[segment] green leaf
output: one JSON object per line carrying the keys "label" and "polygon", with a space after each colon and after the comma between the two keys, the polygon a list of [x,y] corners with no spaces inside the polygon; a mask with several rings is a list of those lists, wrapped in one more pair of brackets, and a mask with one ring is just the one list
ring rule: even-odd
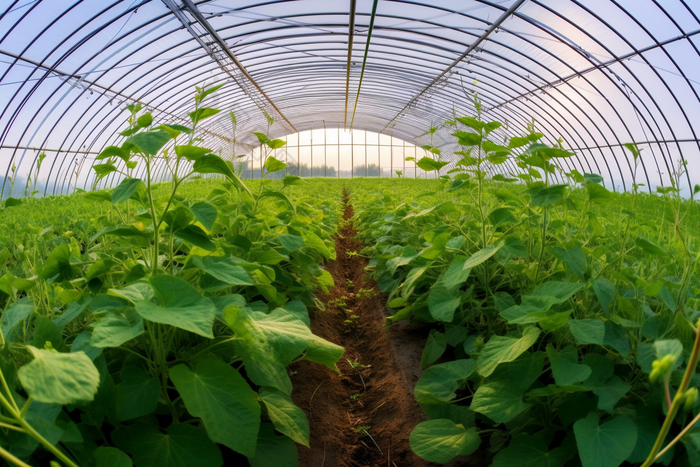
{"label": "green leaf", "polygon": [[434,329],[430,331],[423,351],[421,361],[421,367],[422,369],[430,365],[440,358],[447,348],[447,340],[444,334]]}
{"label": "green leaf", "polygon": [[670,256],[669,252],[660,247],[646,239],[640,237],[635,240],[635,245],[647,253],[652,255],[664,257]]}
{"label": "green leaf", "polygon": [[276,436],[274,426],[270,423],[262,423],[260,429],[255,456],[247,458],[251,467],[299,467],[298,460],[297,448],[292,440],[286,436]]}
{"label": "green leaf", "polygon": [[108,289],[108,295],[124,299],[134,304],[135,304],[139,301],[148,301],[152,299],[154,295],[153,289],[149,283],[145,282],[137,282],[135,283],[120,289]]}
{"label": "green leaf", "polygon": [[578,353],[575,347],[570,345],[565,347],[559,354],[551,344],[547,344],[546,351],[551,364],[552,371],[556,384],[561,386],[574,385],[585,380],[591,375],[592,371],[590,367],[586,365],[578,364]]}
{"label": "green leaf", "polygon": [[566,449],[561,447],[549,451],[546,444],[540,439],[533,436],[521,435],[512,440],[508,447],[499,451],[495,456],[491,467],[562,467],[569,456]]}
{"label": "green leaf", "polygon": [[114,204],[125,201],[131,197],[132,195],[143,183],[140,179],[132,178],[127,178],[122,181],[112,192],[111,197],[111,202]]}
{"label": "green leaf", "polygon": [[451,134],[458,138],[458,143],[463,146],[478,146],[481,142],[481,136],[478,134],[469,132],[462,131],[458,131]]}
{"label": "green leaf", "polygon": [[198,98],[200,102],[213,93],[217,91],[225,85],[227,83],[222,83],[205,89],[204,87],[200,88],[196,88],[199,94],[199,98]]}
{"label": "green leaf", "polygon": [[91,360],[84,352],[66,353],[59,353],[53,350],[39,349],[27,344],[26,348],[34,355],[34,360],[18,369],[18,375],[24,389],[35,401],[40,402],[59,404],[74,404],[93,400],[100,381],[99,373]]}
{"label": "green leaf", "polygon": [[1,349],[7,342],[12,343],[22,338],[19,333],[26,324],[28,319],[34,311],[34,302],[28,297],[26,297],[8,306],[0,315],[0,345]]}
{"label": "green leaf", "polygon": [[252,132],[258,139],[261,145],[262,145],[266,144],[269,139],[268,136],[263,133],[259,132]]}
{"label": "green leaf", "polygon": [[130,153],[121,148],[117,146],[109,146],[101,151],[99,155],[95,157],[95,160],[103,160],[112,157],[117,157],[121,159],[125,162],[128,162],[130,158]]}
{"label": "green leaf", "polygon": [[438,161],[429,157],[423,157],[415,164],[420,168],[426,171],[434,171],[439,170],[443,167],[448,164],[448,162],[442,161]]}
{"label": "green leaf", "polygon": [[484,377],[489,376],[496,368],[501,363],[513,361],[520,355],[531,347],[537,340],[540,334],[540,330],[536,326],[532,326],[525,329],[521,338],[517,338],[501,336],[495,336],[491,337],[482,350],[477,362],[477,372]]}
{"label": "green leaf", "polygon": [[124,314],[120,314],[109,312],[103,317],[99,319],[93,330],[90,345],[97,348],[101,348],[118,347],[144,333],[145,331],[142,317],[132,310],[128,310]]}
{"label": "green leaf", "polygon": [[117,417],[119,421],[124,421],[133,419],[150,414],[155,412],[158,402],[161,386],[158,376],[149,377],[144,371],[137,367],[131,366],[126,366],[121,373],[122,382],[115,386],[115,408]]}
{"label": "green leaf", "polygon": [[56,281],[60,282],[65,280],[69,280],[73,278],[74,272],[70,262],[70,248],[68,244],[62,244],[58,246],[50,253],[38,275],[39,279],[47,280],[57,276]]}
{"label": "green leaf", "polygon": [[451,322],[454,318],[454,314],[461,302],[461,298],[459,294],[455,294],[444,288],[438,287],[432,287],[428,297],[429,310],[432,317],[438,321]]}
{"label": "green leaf", "polygon": [[618,351],[623,356],[629,355],[632,350],[630,340],[622,326],[611,321],[604,321],[605,330],[604,345],[609,346]]}
{"label": "green leaf", "polygon": [[207,148],[190,145],[177,145],[174,147],[176,155],[179,159],[183,157],[188,160],[194,162],[209,154],[213,151]]}
{"label": "green leaf", "polygon": [[309,230],[302,230],[302,237],[306,246],[315,250],[322,255],[325,259],[335,259],[335,253],[331,251],[323,240],[316,234]]}
{"label": "green leaf", "polygon": [[236,265],[232,258],[206,256],[208,257],[194,257],[193,262],[198,268],[222,282],[231,286],[250,286],[255,285],[248,273],[243,267]]}
{"label": "green leaf", "polygon": [[126,142],[134,145],[143,153],[149,155],[155,155],[167,144],[171,137],[167,132],[160,130],[148,131],[137,134],[127,139]]}
{"label": "green leaf", "polygon": [[136,301],[135,306],[137,311],[144,319],[157,323],[170,325],[212,339],[213,337],[212,328],[216,310],[214,304],[207,298],[202,297],[198,291],[184,280],[169,275],[153,276],[149,280],[160,305],[155,304],[149,301]]}
{"label": "green leaf", "polygon": [[287,166],[287,164],[279,160],[272,156],[268,156],[265,162],[264,166],[268,173],[276,172],[282,170],[284,170]]}
{"label": "green leaf", "polygon": [[623,416],[617,417],[600,425],[598,415],[591,411],[585,419],[578,420],[574,425],[574,431],[579,454],[583,467],[618,467],[633,452],[637,439],[637,428],[632,420]]}
{"label": "green leaf", "polygon": [[575,339],[578,345],[592,344],[603,345],[605,334],[605,326],[603,321],[599,319],[579,319],[575,320],[571,319],[568,322],[569,328]]}
{"label": "green leaf", "polygon": [[531,205],[536,206],[547,207],[557,203],[562,200],[565,193],[569,185],[561,184],[559,185],[554,185],[544,188],[535,188],[527,190],[526,193],[530,194],[531,198]]}
{"label": "green leaf", "polygon": [[589,181],[586,185],[586,189],[588,193],[589,201],[593,203],[604,203],[612,201],[612,193],[605,188],[601,185]]}
{"label": "green leaf", "polygon": [[309,425],[306,415],[302,409],[295,405],[288,395],[274,388],[262,387],[260,390],[260,397],[267,408],[267,412],[276,430],[286,435],[294,441],[309,448]]}
{"label": "green leaf", "polygon": [[552,250],[553,254],[563,263],[567,266],[569,270],[581,280],[585,280],[585,275],[588,269],[586,257],[581,247],[577,245],[571,248],[567,249],[559,247],[554,247]]}
{"label": "green leaf", "polygon": [[612,414],[615,406],[619,401],[632,387],[617,376],[614,376],[604,384],[596,386],[588,385],[599,398],[597,407]]}
{"label": "green leaf", "polygon": [[314,335],[301,319],[279,307],[268,314],[260,312],[247,311],[239,307],[231,306],[225,309],[223,313],[227,323],[236,335],[235,347],[237,352],[242,358],[246,368],[247,376],[257,385],[274,387],[290,395],[292,386],[285,366],[290,363],[306,349],[305,359],[321,363],[337,371],[335,364],[344,352],[343,348]]}
{"label": "green leaf", "polygon": [[483,383],[479,386],[473,398],[470,406],[470,410],[484,415],[488,417],[496,423],[507,423],[521,413],[528,409],[532,405],[523,402],[523,393],[516,383],[509,380],[496,380]]}
{"label": "green leaf", "polygon": [[116,448],[103,446],[96,449],[93,454],[96,462],[95,467],[132,467],[133,463],[130,457],[122,451]]}
{"label": "green leaf", "polygon": [[169,376],[182,397],[188,411],[192,416],[201,418],[209,436],[213,440],[247,456],[255,455],[257,437],[260,426],[260,406],[256,399],[257,395],[239,373],[229,365],[213,358],[208,358],[198,363],[194,372],[185,365],[177,365],[169,371]]}
{"label": "green leaf", "polygon": [[304,181],[301,177],[293,175],[285,175],[285,177],[283,180],[283,188],[290,186],[296,185],[300,185],[304,183]]}
{"label": "green leaf", "polygon": [[616,285],[604,277],[600,277],[592,281],[592,287],[605,313],[609,313],[612,304],[616,294]]}
{"label": "green leaf", "polygon": [[461,359],[444,363],[430,367],[422,374],[414,389],[414,395],[418,403],[422,405],[437,404],[444,404],[454,399],[457,389],[463,385],[467,379],[474,371],[476,367],[475,361],[471,359]]}
{"label": "green leaf", "polygon": [[188,114],[194,125],[203,120],[219,113],[221,109],[207,108],[200,108]]}
{"label": "green leaf", "polygon": [[217,246],[211,241],[205,231],[195,225],[189,225],[173,232],[173,236],[205,250],[212,252],[217,250]]}
{"label": "green leaf", "polygon": [[511,209],[504,207],[493,210],[490,214],[489,212],[488,218],[491,224],[495,227],[497,227],[504,224],[513,223],[517,221],[513,215]]}
{"label": "green leaf", "polygon": [[203,225],[206,230],[211,230],[217,218],[218,214],[217,208],[213,205],[207,202],[199,202],[194,204],[190,208],[196,219]]}
{"label": "green leaf", "polygon": [[448,289],[452,289],[456,286],[463,284],[468,278],[472,268],[464,268],[465,263],[470,259],[461,255],[457,255],[452,261],[449,266],[440,279],[437,284],[443,286]]}
{"label": "green leaf", "polygon": [[305,246],[304,242],[303,237],[297,235],[284,234],[276,236],[276,238],[279,243],[287,252],[291,253],[301,249]]}
{"label": "green leaf", "polygon": [[443,464],[448,462],[457,456],[472,454],[479,447],[481,440],[476,428],[465,429],[462,425],[458,425],[448,419],[438,419],[422,422],[416,426],[409,436],[409,442],[412,450],[420,457],[428,461]]}
{"label": "green leaf", "polygon": [[111,173],[119,171],[118,170],[115,165],[110,163],[106,163],[102,164],[97,164],[93,165],[93,169],[97,175],[98,179],[100,179]]}
{"label": "green leaf", "polygon": [[223,460],[218,447],[212,442],[204,431],[188,424],[174,424],[169,427],[166,434],[151,426],[139,424],[133,424],[120,427],[112,433],[112,438],[117,446],[132,456],[134,463],[137,467],[219,467],[223,465]]}

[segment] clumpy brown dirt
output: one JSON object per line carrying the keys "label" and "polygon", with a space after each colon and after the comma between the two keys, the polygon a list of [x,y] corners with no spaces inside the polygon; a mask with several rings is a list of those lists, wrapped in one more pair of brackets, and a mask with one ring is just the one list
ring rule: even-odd
{"label": "clumpy brown dirt", "polygon": [[[349,205],[346,192],[344,218],[336,240],[337,259],[328,263],[327,268],[334,278],[335,286],[328,294],[320,297],[327,310],[316,312],[312,318],[312,329],[315,334],[345,347],[345,354],[338,364],[340,374],[314,363],[303,361],[292,367],[294,388],[293,399],[297,405],[306,411],[311,429],[311,449],[299,446],[299,465],[305,467],[373,467],[377,466],[400,467],[424,467],[437,465],[422,460],[411,451],[408,440],[409,435],[415,425],[427,419],[412,396],[413,387],[419,375],[419,365],[424,338],[417,334],[398,336],[396,342],[391,342],[390,334],[385,329],[385,297],[381,294],[373,280],[365,281],[367,259],[349,253],[360,251],[363,247],[350,220],[353,215],[353,206]],[[411,373],[404,374],[404,368]]]}

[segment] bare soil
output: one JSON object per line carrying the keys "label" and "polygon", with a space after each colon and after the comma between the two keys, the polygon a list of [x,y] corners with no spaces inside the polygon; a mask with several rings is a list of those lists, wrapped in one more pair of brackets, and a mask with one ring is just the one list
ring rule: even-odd
{"label": "bare soil", "polygon": [[[350,220],[353,215],[353,206],[349,205],[346,193],[344,219],[336,239],[337,259],[328,263],[327,268],[333,277],[336,286],[320,299],[327,309],[315,312],[312,318],[312,329],[315,334],[345,347],[346,351],[338,365],[340,372],[336,373],[317,364],[303,361],[293,366],[294,402],[308,414],[311,431],[311,449],[299,446],[299,465],[305,467],[372,467],[379,466],[400,467],[404,466],[423,467],[436,465],[420,459],[410,449],[408,437],[415,425],[427,419],[411,394],[419,373],[419,365],[424,339],[416,334],[391,342],[390,334],[385,330],[385,298],[372,280],[365,281],[367,259],[351,253],[360,251],[363,247]],[[402,368],[411,369],[408,381]]]}

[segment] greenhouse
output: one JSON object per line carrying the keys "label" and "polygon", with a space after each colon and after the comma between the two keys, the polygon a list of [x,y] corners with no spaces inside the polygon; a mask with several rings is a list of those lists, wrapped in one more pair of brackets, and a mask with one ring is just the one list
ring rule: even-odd
{"label": "greenhouse", "polygon": [[0,0],[0,465],[31,467],[371,467],[486,466],[570,467],[667,466],[700,467],[700,236],[700,137],[700,3],[685,0]]}

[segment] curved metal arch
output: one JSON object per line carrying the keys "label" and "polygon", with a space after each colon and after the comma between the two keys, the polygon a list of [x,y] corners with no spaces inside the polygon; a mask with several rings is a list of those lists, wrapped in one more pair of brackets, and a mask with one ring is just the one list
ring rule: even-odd
{"label": "curved metal arch", "polygon": [[[605,66],[594,70],[595,78],[606,77],[598,88],[593,82],[586,80],[591,89],[604,99],[610,109],[603,107],[599,110],[593,102],[573,87],[571,83],[560,83],[571,88],[572,92],[567,93],[547,88],[543,98],[540,94],[533,95],[533,99],[518,102],[518,89],[523,89],[530,94],[533,89],[523,80],[518,78],[518,70],[523,70],[523,59],[532,60],[544,72],[561,79],[567,78],[546,65],[553,59],[558,58],[540,41],[515,34],[517,40],[513,43],[503,43],[493,40],[494,46],[505,47],[513,53],[515,58],[510,60],[496,50],[484,49],[482,59],[473,61],[470,72],[480,76],[484,92],[481,97],[485,103],[497,105],[501,95],[506,95],[517,100],[509,108],[494,110],[494,115],[515,121],[526,121],[527,117],[534,115],[544,124],[549,136],[555,134],[569,134],[567,141],[577,148],[577,161],[571,161],[576,166],[582,167],[592,162],[597,166],[599,157],[607,165],[609,157],[605,157],[604,149],[621,145],[620,135],[613,130],[612,122],[631,138],[632,132],[626,121],[614,106],[607,93],[616,93],[615,97],[627,98],[632,107],[640,116],[641,129],[653,136],[647,140],[658,141],[658,149],[660,156],[655,155],[655,146],[651,144],[652,158],[656,164],[662,162],[668,165],[670,158],[669,143],[674,145],[682,155],[680,142],[674,129],[659,105],[659,94],[650,89],[648,79],[642,76],[636,76],[624,62],[619,62],[635,81],[635,88],[615,83],[615,78],[605,71]],[[371,101],[360,107],[367,115],[366,125],[373,126],[378,124],[380,117],[369,118],[369,114],[384,115],[394,109],[394,104],[389,98],[392,89],[396,89],[400,82],[409,92],[414,86],[418,87],[423,78],[416,77],[408,81],[405,65],[396,67],[392,76],[384,65],[387,56],[395,62],[400,62],[399,56],[410,54],[412,50],[422,55],[437,51],[435,45],[419,39],[437,36],[410,28],[390,27],[378,23],[374,38],[380,46],[374,54],[370,53],[371,74],[368,69],[367,83],[363,87]],[[164,66],[148,67],[140,64],[115,77],[109,88],[116,89],[117,83],[128,83],[121,89],[127,89],[135,84],[140,84],[144,79],[150,82],[148,90],[141,89],[141,95],[146,96],[153,102],[157,102],[153,95],[164,96],[168,110],[184,115],[188,108],[186,103],[175,103],[189,93],[183,88],[192,82],[187,70],[177,70]],[[306,67],[307,76],[313,76],[314,70],[327,69],[332,73],[325,80],[314,80],[308,91],[284,98],[285,104],[295,111],[294,115],[299,116],[321,109],[332,114],[336,113],[333,97],[336,83],[332,68],[318,58],[299,57],[290,52],[289,59],[283,62],[292,76],[305,77],[301,67]],[[105,112],[99,108],[99,102],[106,95],[105,91],[87,107],[83,121],[88,130],[74,133],[78,121],[63,138],[60,149],[67,145],[67,152],[75,152],[70,148],[84,146],[89,142],[91,148],[100,143],[123,115],[120,109],[115,109]],[[409,133],[411,128],[418,128],[421,120],[427,117],[449,114],[451,108],[455,105],[465,108],[466,102],[459,90],[459,84],[454,77],[448,80],[446,87],[433,94],[430,109],[424,106],[416,107],[415,116],[404,116],[405,121],[391,132]],[[442,53],[437,54],[433,64],[423,56],[419,63],[425,67],[425,79],[430,80],[429,72],[439,72],[444,64],[441,60],[449,61],[449,55],[455,51],[441,45],[451,42],[462,48],[470,36],[469,31],[458,30],[466,40],[454,36],[436,45],[438,49],[442,48]],[[693,118],[687,113],[688,108],[679,102],[679,97],[646,57],[630,44],[630,48],[639,54],[656,78],[671,96],[695,139],[690,141],[695,143],[700,148],[693,125]],[[35,91],[27,92],[27,86],[30,82],[28,77],[2,112],[4,114],[12,105],[18,95],[23,97],[23,101],[15,111],[21,113],[23,119],[30,111],[43,112],[44,105],[38,106],[33,96]],[[288,80],[275,79],[270,73],[273,67],[254,63],[253,67],[272,92],[279,94],[290,88],[293,83]],[[43,86],[45,80],[70,53],[85,44],[89,45],[90,36],[85,36],[53,64],[36,84]],[[454,15],[467,16],[463,13],[456,12],[442,5],[431,5],[426,2],[404,2],[397,0],[385,0],[390,6],[408,3],[414,6],[439,11],[446,11]],[[257,34],[274,35],[266,38],[266,42],[283,41],[278,22],[274,27],[250,32],[246,35]],[[686,82],[697,100],[699,95],[690,83],[689,76],[681,69],[671,53],[663,47],[659,47]],[[70,104],[59,109],[60,117],[56,122],[83,107],[76,104],[86,92],[77,93]],[[255,41],[248,45],[260,44],[262,47],[255,47],[248,56],[255,63],[262,53],[277,56],[279,52],[262,45],[263,41]],[[226,104],[242,100],[241,93],[226,85],[227,91],[220,101]],[[147,27],[164,18],[165,15],[155,16],[119,37],[115,43],[128,37],[141,27]],[[259,1],[255,4],[241,6],[238,11],[252,10],[257,7],[289,3],[291,0],[279,0],[274,2]],[[223,119],[214,119],[207,127],[216,132],[224,132],[227,128]],[[522,49],[519,41],[526,41],[544,53],[540,59],[527,50]],[[334,45],[327,38],[317,42],[317,48],[330,54],[339,52],[328,50]],[[240,105],[242,114],[252,115],[251,124],[260,123],[261,119],[253,114],[250,106]],[[58,122],[54,124],[50,131],[44,135],[44,143],[55,137],[59,130]],[[288,38],[304,36],[307,43],[320,38],[323,34],[290,35]],[[597,21],[609,30],[620,36],[624,36],[623,31],[617,31],[605,22],[603,18],[597,17]],[[658,46],[659,41],[655,39],[631,13],[625,11]],[[478,4],[501,10],[506,7],[482,0]],[[619,164],[619,157],[614,155],[614,160],[623,183],[626,177]],[[62,175],[64,165],[69,159],[64,157],[55,176],[56,180]],[[471,19],[488,25],[488,20],[471,15]],[[16,116],[9,125],[14,131],[19,124]],[[66,88],[58,84],[51,95],[59,93]],[[168,30],[161,37],[177,34],[177,30]],[[168,81],[168,76],[174,78],[165,85],[153,90],[161,82]],[[688,12],[693,12],[684,0],[679,0]],[[297,43],[292,47],[302,47],[301,53],[308,50],[308,46],[301,46]],[[61,156],[59,153],[53,161],[51,171]],[[688,40],[697,54],[699,49],[692,41]],[[597,39],[587,31],[581,31],[593,40]],[[221,79],[214,67],[213,79]],[[305,105],[300,105],[304,98],[313,100]],[[207,140],[216,143],[215,136],[206,136]],[[348,27],[347,23],[338,25],[333,23],[332,27]],[[10,157],[14,158],[20,148],[15,148]],[[541,2],[533,0],[532,4],[542,8]],[[41,0],[30,6],[30,11],[41,3]],[[24,135],[17,140],[17,146],[23,143]],[[620,57],[611,53],[616,63],[620,61]],[[671,20],[671,15],[654,2]],[[197,56],[186,63],[198,63]],[[572,72],[577,73],[581,68],[572,66]],[[611,0],[611,4],[622,10],[618,3]],[[294,27],[314,27],[308,24],[301,24]],[[320,108],[318,100],[327,97]],[[180,47],[186,46],[188,40],[179,43]],[[165,56],[162,51],[151,57]],[[560,17],[567,24],[573,24],[568,19]],[[573,100],[579,95],[581,105]],[[392,11],[381,19],[391,18]],[[594,149],[601,154],[597,158],[593,153]],[[208,5],[208,1],[201,1],[199,5]],[[629,158],[623,155],[629,168]],[[0,22],[6,14],[9,8],[0,17]],[[31,107],[25,104],[32,98]],[[333,35],[339,37],[348,37],[344,34]],[[86,59],[79,69],[90,61]],[[72,35],[63,39],[65,44]],[[252,22],[239,22],[236,26]],[[644,167],[644,175],[648,178],[648,173]],[[579,8],[582,2],[574,2]],[[547,34],[551,31],[539,28]],[[79,2],[69,6],[73,9]],[[115,2],[112,6],[118,5],[123,2]],[[28,12],[23,12],[23,17],[27,17]],[[399,38],[394,32],[404,35]],[[114,18],[103,26],[114,22]],[[50,118],[55,118],[59,114],[53,114]],[[660,182],[664,183],[664,177],[660,177]],[[109,47],[119,47],[111,43]],[[529,24],[539,27],[535,22]],[[618,143],[612,144],[610,138]],[[611,169],[607,167],[612,179]],[[491,60],[488,56],[493,56],[495,60]],[[697,15],[692,15],[697,22]],[[308,12],[302,16],[309,17]],[[590,64],[596,63],[589,59]],[[256,22],[262,24],[262,19]],[[416,22],[408,24],[415,26]],[[338,71],[347,71],[343,68]],[[538,75],[541,80],[543,75]],[[665,126],[662,130],[661,123]],[[614,154],[610,148],[610,154]],[[33,160],[30,172],[33,168]]]}

